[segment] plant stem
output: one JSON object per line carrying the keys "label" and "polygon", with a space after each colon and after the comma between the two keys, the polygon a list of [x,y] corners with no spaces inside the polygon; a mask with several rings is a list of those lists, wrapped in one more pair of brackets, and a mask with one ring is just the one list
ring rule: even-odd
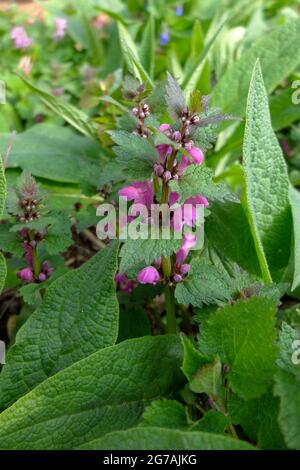
{"label": "plant stem", "polygon": [[165,298],[165,302],[167,317],[167,332],[170,333],[176,333],[177,331],[176,315],[175,306],[174,292],[174,288],[169,286],[166,286],[164,290]]}
{"label": "plant stem", "polygon": [[[37,278],[39,275],[40,271],[40,267],[37,255],[36,247],[33,247],[31,251],[32,258],[32,262],[34,274]],[[30,240],[35,240],[34,231],[30,230],[29,232],[29,236]]]}

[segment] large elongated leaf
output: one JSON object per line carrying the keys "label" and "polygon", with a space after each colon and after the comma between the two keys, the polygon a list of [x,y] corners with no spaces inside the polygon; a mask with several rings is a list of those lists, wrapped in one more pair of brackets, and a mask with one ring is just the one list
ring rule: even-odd
{"label": "large elongated leaf", "polygon": [[111,431],[125,429],[136,425],[141,418],[145,405],[151,400],[176,392],[183,384],[183,377],[180,371],[182,356],[179,337],[173,336],[161,336],[159,337],[148,337],[125,341],[115,346],[106,348],[95,353],[51,377],[0,415],[0,448],[5,449],[72,449],[97,438]]}
{"label": "large elongated leaf", "polygon": [[213,98],[213,102],[219,106],[223,112],[228,112],[242,117],[244,115],[248,89],[252,71],[257,58],[260,58],[267,91],[269,93],[286,77],[296,68],[300,61],[300,51],[298,46],[300,30],[300,19],[296,19],[279,26],[275,27],[273,31],[264,35],[255,42],[255,44],[242,54],[240,58],[230,66],[214,89]]}
{"label": "large elongated leaf", "polygon": [[6,182],[4,172],[3,161],[2,163],[1,152],[0,155],[0,218],[2,215],[4,207],[4,203],[6,195]]}
{"label": "large elongated leaf", "polygon": [[254,450],[254,448],[248,443],[223,436],[206,432],[188,432],[157,427],[142,427],[140,428],[135,428],[124,431],[113,432],[100,439],[91,442],[83,446],[82,449],[101,450],[184,450]]}
{"label": "large elongated leaf", "polygon": [[7,271],[6,265],[6,261],[4,257],[0,251],[0,295],[4,287]]}
{"label": "large elongated leaf", "polygon": [[118,305],[115,292],[114,276],[116,269],[118,244],[113,244],[97,254],[79,269],[70,272],[54,281],[47,291],[43,302],[18,333],[15,345],[9,350],[7,362],[0,376],[0,407],[5,408],[40,383],[57,372],[101,348],[109,346],[115,343],[118,333]]}
{"label": "large elongated leaf", "polygon": [[229,384],[233,391],[243,399],[249,399],[259,397],[270,386],[275,370],[274,364],[277,354],[277,349],[275,345],[275,321],[276,303],[269,298],[253,297],[247,301],[240,300],[233,305],[229,305],[217,311],[202,327],[200,339],[200,350],[206,354],[218,354],[229,367],[230,371],[228,375]]}
{"label": "large elongated leaf", "polygon": [[257,255],[251,233],[250,227],[244,210],[241,204],[228,202],[224,203],[215,202],[210,205],[211,215],[205,220],[205,234],[212,246],[225,255],[229,259],[237,264],[247,271],[260,277],[261,273]]}
{"label": "large elongated leaf", "polygon": [[257,62],[254,69],[249,91],[243,152],[243,164],[245,172],[245,181],[248,216],[259,259],[262,272],[265,281],[269,281],[273,278],[278,281],[282,273],[288,262],[290,251],[291,225],[291,214],[289,200],[289,182],[286,165],[282,152],[272,128],[266,92],[259,62]]}
{"label": "large elongated leaf", "polygon": [[[2,159],[0,153],[0,219],[1,217],[3,212],[5,199],[6,195],[6,182],[4,173],[4,169]],[[1,293],[4,286],[6,275],[6,262],[1,252],[0,253],[0,293]]]}
{"label": "large elongated leaf", "polygon": [[296,189],[292,188],[290,190],[290,196],[292,211],[293,218],[294,246],[294,272],[292,286],[292,290],[296,289],[300,284],[300,193]]}
{"label": "large elongated leaf", "polygon": [[[17,135],[14,141],[9,157],[7,166],[9,168],[19,167],[28,171],[35,176],[65,183],[77,183],[81,181],[90,182],[96,179],[95,172],[100,173],[100,167],[97,160],[102,149],[99,145],[92,141],[88,138],[78,135],[71,129],[48,124],[39,124]],[[9,135],[1,135],[0,144],[0,148],[2,152],[9,139]],[[94,173],[90,178],[89,174],[89,170]]]}
{"label": "large elongated leaf", "polygon": [[39,88],[23,76],[19,75],[20,77],[33,92],[41,99],[44,104],[50,108],[53,112],[57,114],[61,117],[80,132],[85,135],[97,140],[97,133],[95,125],[91,121],[90,119],[85,113],[69,103],[65,102],[61,99],[54,96]]}
{"label": "large elongated leaf", "polygon": [[136,46],[129,33],[125,26],[120,22],[118,22],[118,30],[121,47],[125,61],[129,71],[137,78],[142,82],[147,81],[153,88],[154,84],[151,78],[143,66],[140,60]]}

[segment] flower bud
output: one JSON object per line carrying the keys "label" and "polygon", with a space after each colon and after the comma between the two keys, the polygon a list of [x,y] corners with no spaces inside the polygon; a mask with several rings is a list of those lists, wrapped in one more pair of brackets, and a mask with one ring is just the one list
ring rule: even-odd
{"label": "flower bud", "polygon": [[179,131],[175,131],[172,135],[172,140],[176,142],[180,142],[181,138],[181,133]]}
{"label": "flower bud", "polygon": [[146,267],[140,271],[137,277],[138,282],[141,284],[152,284],[154,285],[159,281],[160,277],[159,273],[156,268],[152,266],[147,266],[149,267]]}
{"label": "flower bud", "polygon": [[159,164],[155,164],[154,167],[154,171],[157,176],[162,176],[164,172],[164,168],[163,166]]}
{"label": "flower bud", "polygon": [[173,276],[173,280],[176,282],[181,282],[183,279],[181,275],[180,274],[176,274]]}
{"label": "flower bud", "polygon": [[171,172],[167,170],[168,171],[165,171],[163,175],[163,179],[165,182],[169,181],[172,177],[172,176]]}
{"label": "flower bud", "polygon": [[199,123],[200,119],[201,118],[197,115],[195,115],[191,117],[191,124],[195,124]]}
{"label": "flower bud", "polygon": [[137,107],[133,107],[135,108],[132,108],[132,111],[133,115],[137,116],[139,112],[138,108]]}

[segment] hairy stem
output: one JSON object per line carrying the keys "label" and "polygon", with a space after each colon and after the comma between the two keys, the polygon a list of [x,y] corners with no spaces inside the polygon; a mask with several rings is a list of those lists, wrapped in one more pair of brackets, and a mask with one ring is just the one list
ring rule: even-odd
{"label": "hairy stem", "polygon": [[167,332],[170,333],[176,333],[177,331],[176,316],[175,305],[174,292],[174,288],[170,286],[166,286],[164,290],[165,297],[165,301],[167,317]]}

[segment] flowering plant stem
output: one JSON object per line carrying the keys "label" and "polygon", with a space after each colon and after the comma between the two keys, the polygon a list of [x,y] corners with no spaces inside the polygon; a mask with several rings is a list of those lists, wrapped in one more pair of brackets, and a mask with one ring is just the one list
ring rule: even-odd
{"label": "flowering plant stem", "polygon": [[174,293],[174,288],[170,286],[166,286],[164,290],[165,297],[165,301],[167,316],[167,332],[170,333],[176,333],[177,331],[176,316],[175,306]]}
{"label": "flowering plant stem", "polygon": [[[32,263],[34,274],[37,278],[40,272],[40,267],[37,255],[36,247],[33,247],[32,250]],[[34,231],[30,230],[29,233],[29,237],[31,241],[35,239],[35,236]]]}

